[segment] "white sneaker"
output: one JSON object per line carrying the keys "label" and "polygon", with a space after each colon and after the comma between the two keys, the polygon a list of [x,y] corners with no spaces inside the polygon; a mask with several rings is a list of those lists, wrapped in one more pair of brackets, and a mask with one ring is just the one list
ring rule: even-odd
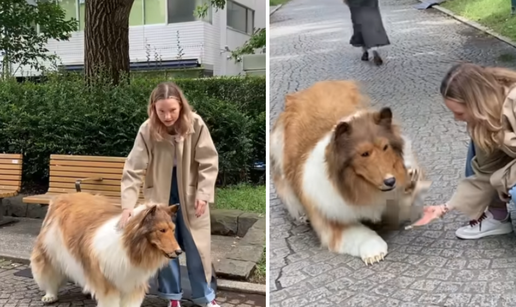
{"label": "white sneaker", "polygon": [[207,307],[221,307],[214,299],[213,301],[205,305]]}
{"label": "white sneaker", "polygon": [[461,239],[479,239],[487,236],[508,234],[513,232],[513,228],[509,218],[509,213],[504,220],[501,221],[494,219],[492,213],[486,210],[478,220],[472,220],[469,225],[460,228],[456,230],[456,236]]}

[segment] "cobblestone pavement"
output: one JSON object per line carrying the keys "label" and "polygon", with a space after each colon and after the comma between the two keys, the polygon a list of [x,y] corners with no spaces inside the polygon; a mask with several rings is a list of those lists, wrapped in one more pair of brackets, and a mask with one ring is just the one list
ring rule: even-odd
{"label": "cobblestone pavement", "polygon": [[[20,307],[43,306],[43,303],[39,300],[44,293],[39,290],[33,279],[14,275],[17,272],[27,268],[27,266],[14,263],[0,259],[0,307]],[[218,291],[217,296],[217,300],[222,307],[265,307],[265,297],[260,295],[244,294],[222,291]],[[55,307],[64,307],[75,306],[96,307],[96,302],[83,295],[79,287],[68,285],[61,289],[59,302],[44,306]],[[166,301],[154,296],[149,295],[146,299],[142,307],[167,307]],[[188,307],[197,306],[187,302],[183,302],[183,306]]]}
{"label": "cobblestone pavement", "polygon": [[[516,63],[495,63],[509,53],[516,54],[515,49],[433,10],[420,11],[413,8],[417,0],[380,0],[384,23],[393,45],[381,49],[385,62],[384,66],[378,67],[360,61],[361,51],[348,45],[352,30],[348,8],[339,0],[292,0],[271,16],[270,44],[271,125],[283,107],[283,98],[286,93],[305,88],[317,80],[351,78],[361,80],[376,106],[390,105],[407,133],[412,138],[420,163],[426,168],[433,183],[427,202],[431,204],[443,203],[450,197],[460,176],[464,173],[467,139],[464,125],[454,121],[451,114],[446,111],[439,96],[439,84],[446,71],[453,63],[462,60],[491,65],[516,66]],[[448,215],[442,221],[417,230],[392,232],[386,235],[390,253],[383,262],[367,267],[357,258],[333,254],[319,247],[318,239],[310,229],[291,220],[272,187],[270,214],[270,307],[280,307],[311,305],[324,306],[410,307],[439,306],[516,306],[516,239],[514,234],[483,239],[475,241],[458,240],[453,232],[466,223],[466,218],[455,214]]]}

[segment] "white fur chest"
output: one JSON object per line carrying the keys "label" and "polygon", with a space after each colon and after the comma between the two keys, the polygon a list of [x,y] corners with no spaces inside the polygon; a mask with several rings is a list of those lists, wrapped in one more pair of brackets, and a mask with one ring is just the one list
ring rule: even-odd
{"label": "white fur chest", "polygon": [[127,293],[131,292],[137,287],[147,282],[152,276],[154,272],[141,269],[132,265],[128,256],[128,252],[122,241],[122,232],[117,229],[117,224],[119,217],[112,219],[98,229],[93,239],[93,246],[94,253],[98,258],[100,264],[100,268],[104,275],[120,290]]}

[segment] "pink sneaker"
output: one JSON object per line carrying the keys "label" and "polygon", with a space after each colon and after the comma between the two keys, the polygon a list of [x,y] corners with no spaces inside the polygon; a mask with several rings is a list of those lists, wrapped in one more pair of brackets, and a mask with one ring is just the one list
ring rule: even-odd
{"label": "pink sneaker", "polygon": [[181,307],[180,301],[176,300],[170,300],[168,307]]}
{"label": "pink sneaker", "polygon": [[214,300],[209,303],[205,305],[207,306],[205,307],[222,307]]}

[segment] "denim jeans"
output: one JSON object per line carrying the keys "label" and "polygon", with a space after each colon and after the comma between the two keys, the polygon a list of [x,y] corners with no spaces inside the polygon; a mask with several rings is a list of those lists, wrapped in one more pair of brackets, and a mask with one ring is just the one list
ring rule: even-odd
{"label": "denim jeans", "polygon": [[465,170],[465,176],[468,177],[474,175],[474,172],[471,163],[476,154],[474,146],[473,140],[470,140],[470,141],[467,154]]}
{"label": "denim jeans", "polygon": [[[188,274],[191,286],[192,296],[192,300],[195,304],[202,305],[209,303],[215,299],[215,293],[206,280],[205,274],[201,258],[189,229],[186,226],[183,219],[181,206],[180,205],[174,221],[176,225],[175,236],[181,248],[185,254]],[[182,294],[179,258],[170,261],[168,265],[159,271],[158,276],[158,295],[164,299],[173,300],[182,300]],[[173,168],[172,183],[169,204],[179,204],[179,198],[176,174],[176,167]]]}

